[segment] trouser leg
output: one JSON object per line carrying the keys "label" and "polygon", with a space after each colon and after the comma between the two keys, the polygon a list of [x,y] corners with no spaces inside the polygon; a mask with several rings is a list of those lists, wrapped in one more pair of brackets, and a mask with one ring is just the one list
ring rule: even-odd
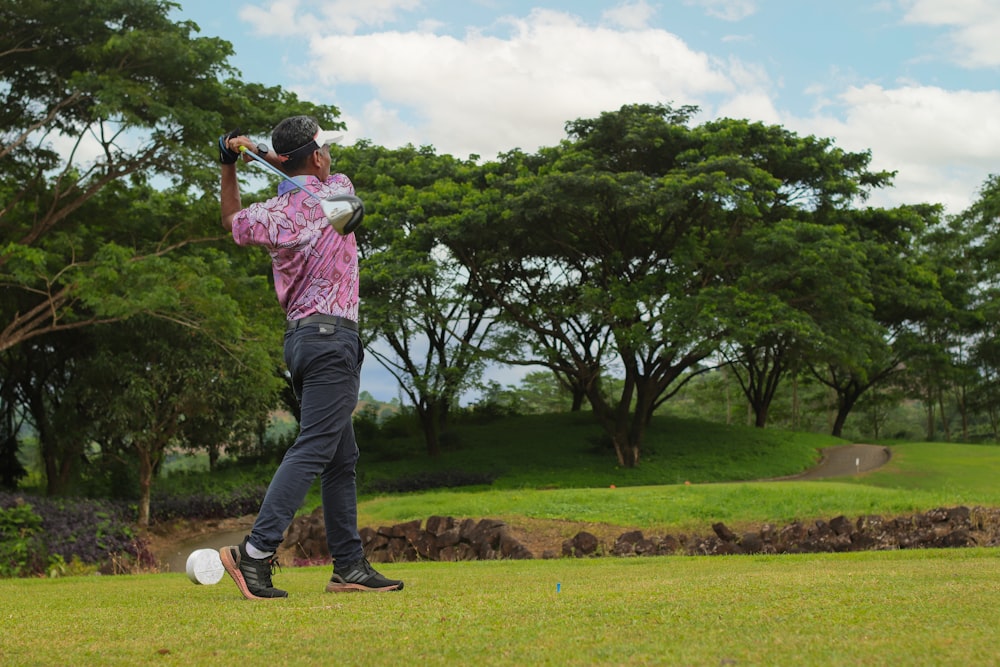
{"label": "trouser leg", "polygon": [[[329,546],[341,549],[355,539],[359,551],[361,539],[357,537],[356,514],[355,467],[358,454],[350,417],[357,403],[362,353],[357,333],[341,328],[320,334],[315,327],[308,327],[286,334],[285,357],[301,407],[300,432],[295,442],[286,453],[269,486],[250,536],[251,544],[265,551],[275,551],[316,477],[323,475],[323,499]],[[352,535],[347,532],[348,522],[353,522]],[[344,487],[334,489],[334,482]],[[331,541],[331,532],[337,539]]]}

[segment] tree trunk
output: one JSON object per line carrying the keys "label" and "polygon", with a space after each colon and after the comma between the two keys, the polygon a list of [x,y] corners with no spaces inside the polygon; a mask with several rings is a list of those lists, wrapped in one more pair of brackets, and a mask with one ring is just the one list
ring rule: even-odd
{"label": "tree trunk", "polygon": [[440,440],[438,408],[435,403],[426,403],[422,405],[418,403],[416,410],[419,422],[424,435],[427,454],[432,458],[436,458],[440,456]]}
{"label": "tree trunk", "polygon": [[938,396],[939,412],[941,425],[946,443],[952,441],[950,430],[950,416],[946,415],[946,411],[944,401],[944,390],[938,390]]}
{"label": "tree trunk", "polygon": [[150,505],[153,470],[152,458],[149,451],[145,448],[140,446],[136,446],[139,463],[139,487],[140,495],[138,505],[138,517],[137,522],[140,527],[144,529],[148,529],[150,522]]}
{"label": "tree trunk", "polygon": [[861,394],[859,392],[853,395],[842,394],[839,396],[837,413],[832,427],[831,434],[836,437],[842,437],[843,429],[847,418]]}
{"label": "tree trunk", "polygon": [[626,429],[625,433],[616,433],[613,439],[614,446],[618,463],[622,468],[635,468],[638,464],[640,456],[640,447],[638,443],[633,443]]}
{"label": "tree trunk", "polygon": [[798,374],[792,376],[792,418],[793,430],[799,430],[800,426],[800,410]]}

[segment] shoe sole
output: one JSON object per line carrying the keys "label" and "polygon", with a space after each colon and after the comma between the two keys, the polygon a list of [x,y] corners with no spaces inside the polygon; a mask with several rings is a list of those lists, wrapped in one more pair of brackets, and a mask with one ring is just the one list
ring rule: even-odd
{"label": "shoe sole", "polygon": [[345,593],[368,592],[387,592],[398,591],[403,589],[402,583],[384,587],[369,587],[359,584],[329,582],[325,589],[327,593]]}
{"label": "shoe sole", "polygon": [[238,551],[239,547],[235,546],[231,546],[219,550],[220,559],[226,571],[234,581],[242,594],[246,599],[255,600],[264,600],[283,599],[281,598],[261,597],[255,595],[250,591],[242,574],[239,568],[238,559],[233,553]]}

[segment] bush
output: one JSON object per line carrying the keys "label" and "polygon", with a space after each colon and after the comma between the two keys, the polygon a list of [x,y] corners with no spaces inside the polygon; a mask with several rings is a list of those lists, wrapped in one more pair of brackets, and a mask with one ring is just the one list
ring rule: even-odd
{"label": "bush", "polygon": [[30,504],[22,503],[5,509],[0,507],[0,578],[27,576],[41,569],[44,546],[40,537],[42,518],[34,513]]}
{"label": "bush", "polygon": [[75,498],[50,498],[19,496],[0,492],[0,529],[3,533],[0,576],[28,576],[45,574],[53,564],[76,562],[100,567],[104,571],[121,571],[121,564],[126,562],[141,566],[150,566],[155,562],[144,543],[135,536],[132,527],[135,515],[135,509],[124,502]]}
{"label": "bush", "polygon": [[184,494],[162,495],[155,494],[151,501],[151,521],[158,522],[179,519],[215,519],[237,517],[257,513],[266,491],[266,486],[257,485],[233,490],[225,494],[197,492]]}

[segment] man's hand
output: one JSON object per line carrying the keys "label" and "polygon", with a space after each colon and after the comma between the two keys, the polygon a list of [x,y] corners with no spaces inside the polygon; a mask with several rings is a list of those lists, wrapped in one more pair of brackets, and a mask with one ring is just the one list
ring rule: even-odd
{"label": "man's hand", "polygon": [[236,129],[226,134],[219,137],[218,144],[220,155],[220,164],[234,164],[239,158],[239,154],[238,150],[233,150],[230,146],[230,140],[243,135],[241,129]]}

